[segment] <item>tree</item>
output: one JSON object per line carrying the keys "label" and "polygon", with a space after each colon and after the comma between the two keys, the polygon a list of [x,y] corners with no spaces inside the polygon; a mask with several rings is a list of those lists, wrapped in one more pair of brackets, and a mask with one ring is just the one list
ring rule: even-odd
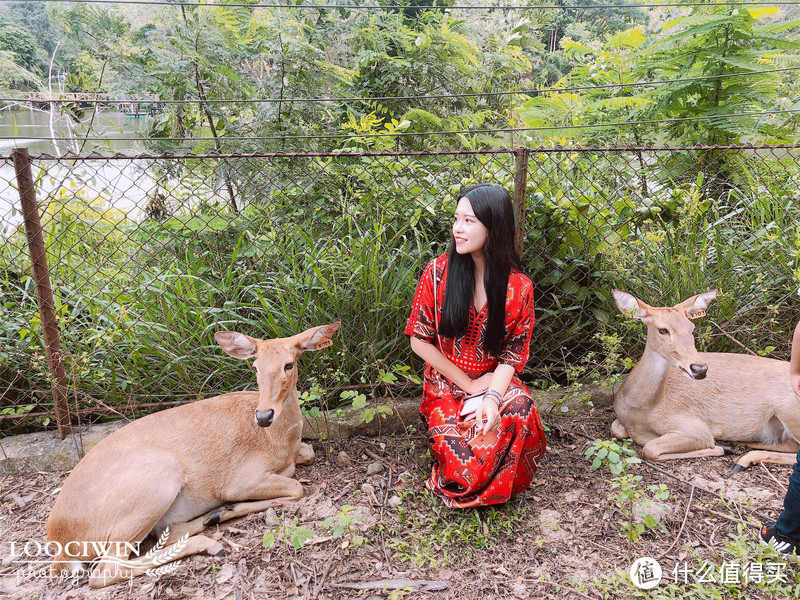
{"label": "tree", "polygon": [[[61,37],[61,32],[53,24],[47,5],[43,2],[6,2],[5,7],[5,14],[34,37],[37,49],[37,66],[42,73],[46,72],[51,57]],[[57,58],[56,65],[61,66]]]}
{"label": "tree", "polygon": [[[480,31],[482,23],[469,24],[451,17],[446,9],[451,0],[440,0],[437,10],[353,11],[327,4],[311,11],[294,7],[205,6],[164,8],[157,21],[134,30],[118,11],[100,10],[80,5],[59,14],[67,35],[68,54],[76,56],[70,80],[77,85],[82,79],[87,90],[152,95],[164,100],[189,102],[163,105],[146,136],[165,139],[150,146],[152,150],[187,149],[238,152],[292,149],[327,150],[339,146],[327,137],[345,132],[364,133],[388,132],[387,127],[421,131],[440,129],[448,131],[509,126],[515,117],[509,91],[517,88],[532,68],[524,50],[538,34],[534,23],[524,18],[501,22],[490,31]],[[387,98],[336,103],[297,101],[296,98],[332,97]],[[402,138],[407,147],[419,148],[430,142],[439,145],[441,138],[427,140],[423,137]],[[465,98],[429,99],[421,96],[457,94],[487,94]],[[203,138],[190,144],[170,140],[184,137]],[[287,148],[288,138],[300,136],[303,142]],[[464,143],[495,143],[499,140],[488,138]],[[450,141],[461,143],[454,135]]]}
{"label": "tree", "polygon": [[0,94],[7,95],[13,95],[13,91],[24,90],[37,90],[42,88],[41,82],[38,76],[17,64],[14,55],[7,51],[0,51]]}
{"label": "tree", "polygon": [[545,52],[536,52],[536,58],[531,57],[534,63],[533,76],[535,80],[544,80],[546,85],[552,85],[569,72],[574,63],[561,50],[564,39],[586,43],[595,40],[603,40],[619,32],[636,26],[641,27],[648,23],[648,14],[645,9],[628,0],[614,3],[619,5],[609,8],[603,0],[558,0],[557,4],[564,7],[560,10],[550,10],[528,13],[540,23],[541,42]]}
{"label": "tree", "polygon": [[[614,124],[614,142],[640,144],[657,140],[680,144],[723,144],[750,141],[776,142],[794,140],[796,118],[793,114],[771,115],[767,113],[799,106],[797,90],[787,86],[781,73],[762,72],[781,67],[800,64],[800,58],[793,54],[800,46],[788,32],[799,25],[800,21],[781,21],[758,26],[765,15],[777,12],[777,8],[709,7],[692,7],[691,14],[668,21],[662,29],[668,33],[646,39],[644,32],[637,28],[616,34],[598,51],[577,42],[566,43],[565,53],[581,62],[570,74],[557,83],[557,87],[587,87],[634,83],[638,81],[674,81],[646,86],[611,87],[547,93],[526,102],[521,116],[529,126]],[[580,143],[610,142],[609,129],[587,128],[549,132]],[[656,121],[635,126],[623,124],[639,121]]]}
{"label": "tree", "polygon": [[[721,115],[744,113],[764,113],[788,107],[779,100],[784,77],[780,74],[759,72],[783,66],[800,65],[800,57],[788,53],[800,49],[797,38],[786,33],[800,25],[800,20],[776,22],[758,26],[766,15],[779,13],[777,7],[727,7],[695,8],[689,16],[677,18],[667,23],[663,29],[676,32],[658,39],[642,55],[638,70],[645,75],[657,75],[659,79],[689,79],[711,76],[715,78],[682,82],[653,89],[649,96],[652,102],[640,115],[644,118],[672,118],[699,117],[704,120],[670,123],[667,128],[672,138],[694,143],[726,144],[746,141],[780,142],[792,139],[797,121],[793,115],[764,115],[725,117]],[[800,102],[796,94],[792,105]]]}
{"label": "tree", "polygon": [[10,54],[11,58],[15,64],[29,71],[37,69],[36,41],[33,35],[9,19],[4,16],[0,15],[0,50]]}

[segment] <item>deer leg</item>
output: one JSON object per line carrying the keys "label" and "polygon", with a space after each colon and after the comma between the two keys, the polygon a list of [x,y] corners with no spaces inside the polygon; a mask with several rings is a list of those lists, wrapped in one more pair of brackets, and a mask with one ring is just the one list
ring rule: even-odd
{"label": "deer leg", "polygon": [[234,492],[229,491],[229,496],[225,503],[189,521],[172,523],[169,526],[168,546],[187,534],[192,536],[201,532],[208,527],[242,516],[255,512],[259,512],[276,505],[297,500],[303,496],[303,487],[297,480],[277,474],[269,474],[256,486],[248,486],[244,483]]}
{"label": "deer leg", "polygon": [[[781,405],[777,407],[778,429],[776,437],[784,438],[787,431],[791,437],[772,444],[749,443],[748,446],[756,449],[741,456],[731,468],[732,473],[738,473],[754,464],[765,463],[793,465],[797,459],[798,444],[796,440],[800,438],[800,418],[796,413],[794,403],[791,403],[791,410],[787,410]],[[782,427],[786,429],[781,431]]]}
{"label": "deer leg", "polygon": [[631,437],[624,426],[619,419],[615,419],[611,426],[611,432],[614,437],[621,440]]}
{"label": "deer leg", "polygon": [[285,503],[289,503],[296,500],[297,498],[287,496],[265,500],[241,502],[231,505],[227,505],[210,513],[204,517],[206,526],[211,526],[250,514],[263,511],[274,506]]}
{"label": "deer leg", "polygon": [[104,555],[90,574],[89,584],[90,588],[96,589],[133,578],[152,569],[158,569],[168,564],[192,555],[205,552],[211,555],[218,555],[223,552],[222,544],[207,537],[198,535],[190,537],[182,542],[179,546],[169,545],[157,552],[130,560],[125,557]]}
{"label": "deer leg", "polygon": [[297,458],[296,463],[297,464],[305,466],[310,465],[314,463],[316,457],[315,452],[312,446],[308,444],[301,442],[300,447]]}
{"label": "deer leg", "polygon": [[202,520],[203,527],[214,525],[228,520],[264,510],[278,504],[295,501],[303,497],[303,487],[297,480],[272,473],[259,487],[242,489],[229,502],[193,521]]}
{"label": "deer leg", "polygon": [[644,457],[654,461],[717,456],[724,456],[724,448],[715,444],[712,436],[709,440],[696,439],[698,437],[690,437],[686,432],[672,431],[648,442],[643,449]]}
{"label": "deer leg", "polygon": [[776,444],[758,443],[746,443],[744,445],[755,450],[762,450],[783,453],[796,453],[798,450],[798,444],[792,440],[787,440]]}
{"label": "deer leg", "polygon": [[731,468],[732,473],[737,473],[748,468],[754,464],[763,463],[794,465],[797,459],[796,454],[786,452],[762,450],[752,450],[741,456]]}

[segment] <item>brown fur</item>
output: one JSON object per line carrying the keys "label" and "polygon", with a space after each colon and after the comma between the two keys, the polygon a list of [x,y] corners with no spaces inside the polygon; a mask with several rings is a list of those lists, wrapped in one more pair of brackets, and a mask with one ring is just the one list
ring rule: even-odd
{"label": "brown fur", "polygon": [[[800,405],[791,388],[788,362],[742,354],[697,352],[692,333],[694,328],[688,317],[694,312],[703,312],[717,292],[695,296],[674,307],[651,307],[626,293],[614,290],[620,310],[642,320],[648,327],[646,348],[642,358],[614,395],[616,418],[611,431],[618,438],[631,437],[642,446],[645,458],[656,460],[723,455],[724,449],[716,440],[738,443],[768,451],[747,453],[736,462],[743,469],[757,462],[794,463],[800,437]],[[692,366],[708,366],[705,378],[692,378]]]}
{"label": "brown fur", "polygon": [[[168,546],[185,534],[194,536],[186,552],[221,552],[221,545],[199,535],[212,514],[222,521],[268,507],[275,502],[299,499],[303,494],[302,485],[292,478],[296,465],[313,463],[313,449],[301,442],[302,420],[296,391],[297,367],[284,369],[321,338],[327,339],[338,327],[338,323],[309,330],[291,338],[266,341],[241,336],[235,340],[252,345],[253,355],[218,339],[228,353],[242,359],[255,356],[259,391],[230,393],[152,414],[127,425],[97,444],[72,471],[61,490],[47,522],[47,538],[64,546],[71,541],[139,542],[151,533],[158,535],[169,526]],[[84,557],[55,556],[51,571],[55,574],[66,574],[71,566],[67,561],[77,559],[85,562],[100,558],[90,550]],[[93,571],[90,586],[99,587],[128,577],[109,573],[101,563]],[[254,417],[256,411],[274,410],[275,417],[270,426],[260,427]],[[153,566],[144,561],[125,575],[134,576]]]}

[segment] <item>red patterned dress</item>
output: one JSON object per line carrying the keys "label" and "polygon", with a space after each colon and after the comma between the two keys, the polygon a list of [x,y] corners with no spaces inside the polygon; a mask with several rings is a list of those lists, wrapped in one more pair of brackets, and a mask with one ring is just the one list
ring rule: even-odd
{"label": "red patterned dress", "polygon": [[545,450],[545,439],[538,413],[527,388],[517,375],[527,362],[534,315],[532,283],[527,276],[514,270],[510,274],[506,305],[506,336],[499,357],[484,352],[483,343],[488,312],[486,305],[479,313],[473,307],[465,336],[454,339],[437,336],[437,324],[441,322],[441,310],[447,278],[447,256],[443,255],[427,264],[417,288],[405,333],[432,344],[473,379],[497,369],[498,364],[513,365],[516,372],[504,396],[500,411],[501,425],[484,436],[472,416],[466,423],[460,415],[466,393],[430,366],[426,365],[420,413],[426,426],[434,460],[431,476],[425,486],[440,497],[446,505],[455,508],[484,506],[506,502],[511,495],[524,491],[530,484]]}

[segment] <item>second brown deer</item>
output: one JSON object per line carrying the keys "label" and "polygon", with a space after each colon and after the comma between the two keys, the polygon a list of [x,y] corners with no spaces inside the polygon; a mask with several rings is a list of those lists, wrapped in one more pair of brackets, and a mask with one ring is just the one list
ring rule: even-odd
{"label": "second brown deer", "polygon": [[[230,356],[243,360],[253,358],[259,391],[230,393],[159,412],[137,420],[116,431],[91,449],[66,479],[46,524],[51,547],[60,549],[51,566],[52,575],[74,575],[83,571],[83,563],[90,563],[90,587],[101,587],[148,572],[157,574],[169,562],[202,552],[217,555],[224,553],[221,543],[199,533],[209,526],[303,497],[303,487],[293,476],[297,464],[312,464],[315,456],[313,449],[301,441],[302,419],[297,393],[297,359],[303,352],[326,347],[340,323],[313,328],[289,338],[260,340],[235,332],[218,332],[214,338]],[[156,552],[138,556],[138,545],[149,535],[160,536]]]}
{"label": "second brown deer", "polygon": [[620,439],[630,437],[643,447],[643,456],[653,461],[724,455],[725,449],[718,441],[737,443],[756,449],[745,454],[736,461],[733,470],[738,471],[760,462],[794,464],[800,443],[800,403],[790,386],[789,362],[745,354],[698,352],[695,348],[693,319],[702,316],[717,294],[716,290],[693,296],[672,307],[652,307],[624,291],[614,290],[613,295],[621,313],[642,321],[647,327],[647,341],[643,356],[616,392],[614,406],[617,418],[611,426],[612,435]]}

